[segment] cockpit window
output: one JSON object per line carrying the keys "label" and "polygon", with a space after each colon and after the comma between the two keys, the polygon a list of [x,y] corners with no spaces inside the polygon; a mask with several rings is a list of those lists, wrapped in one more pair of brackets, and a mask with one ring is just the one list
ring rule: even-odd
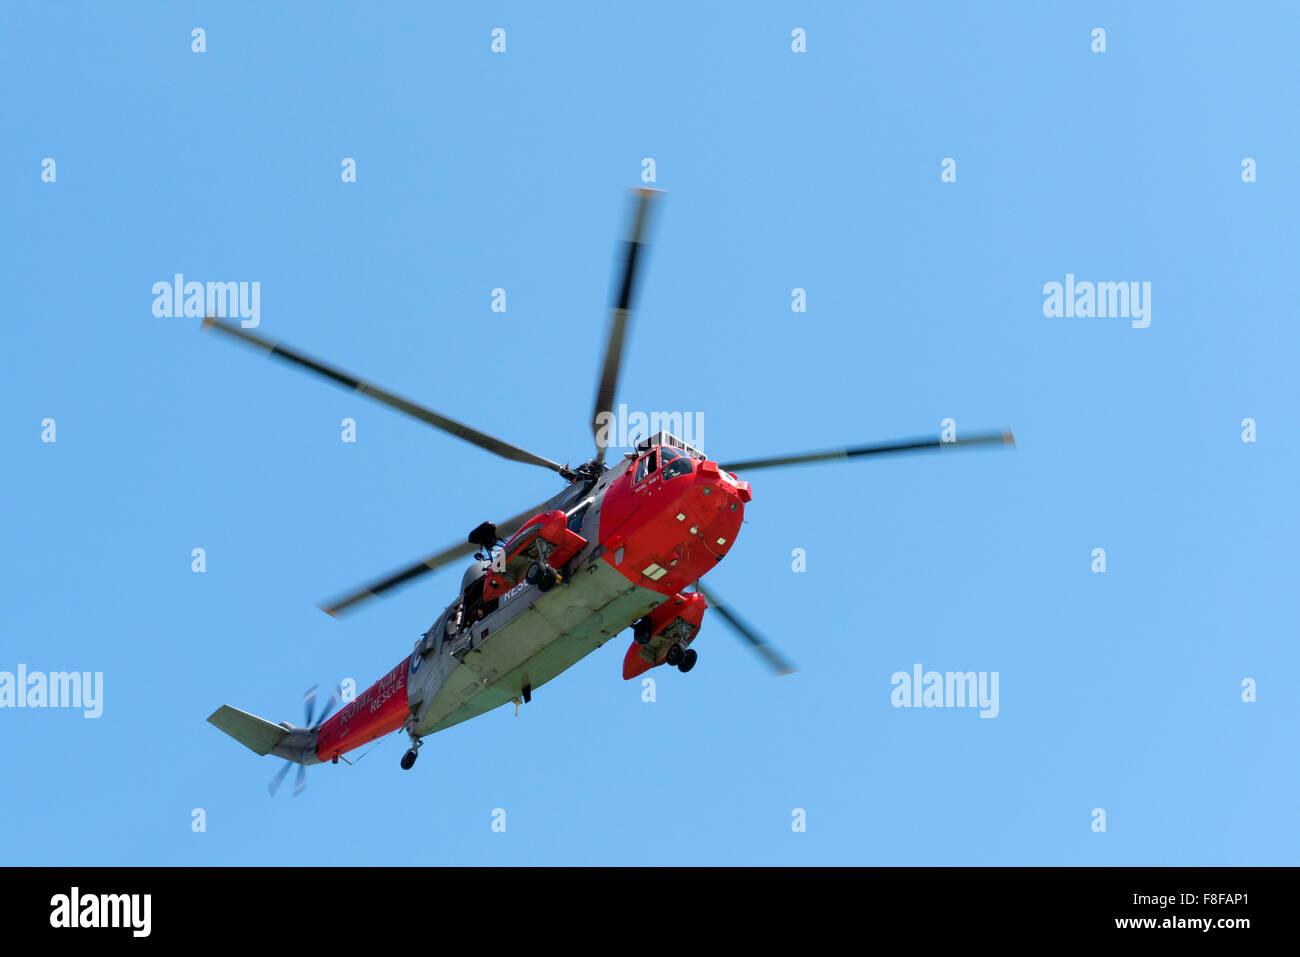
{"label": "cockpit window", "polygon": [[691,460],[688,456],[682,455],[667,463],[662,470],[662,480],[666,482],[678,476],[692,473],[692,467]]}
{"label": "cockpit window", "polygon": [[656,467],[656,451],[652,450],[638,462],[634,478],[634,484],[640,482],[649,474],[654,472]]}
{"label": "cockpit window", "polygon": [[664,446],[660,448],[661,465],[681,456],[681,452],[669,446]]}

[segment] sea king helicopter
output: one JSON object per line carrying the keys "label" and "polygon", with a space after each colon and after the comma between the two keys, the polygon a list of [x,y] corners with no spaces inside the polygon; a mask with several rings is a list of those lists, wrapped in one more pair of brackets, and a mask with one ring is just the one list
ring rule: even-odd
{"label": "sea king helicopter", "polygon": [[314,716],[315,690],[308,693],[306,725],[276,724],[225,704],[207,720],[260,755],[273,754],[289,761],[273,783],[272,792],[294,763],[301,791],[305,765],[338,761],[347,753],[400,729],[411,740],[400,766],[411,769],[425,737],[509,703],[529,702],[535,691],[629,627],[633,636],[622,663],[625,680],[663,665],[688,674],[698,663],[695,641],[709,610],[761,655],[774,673],[788,674],[794,667],[760,634],[700,582],[733,549],[753,492],[745,476],[757,470],[895,453],[1014,444],[1010,431],[983,433],[946,441],[940,436],[720,463],[666,431],[645,437],[617,463],[605,464],[622,357],[658,190],[633,190],[633,209],[612,308],[591,422],[596,454],[577,466],[561,464],[506,442],[223,319],[208,316],[202,326],[323,377],[508,460],[551,469],[567,482],[556,495],[503,521],[480,523],[462,540],[321,606],[330,615],[339,616],[448,564],[473,556],[455,597],[406,657],[364,692],[323,722],[324,713],[341,702],[339,692]]}

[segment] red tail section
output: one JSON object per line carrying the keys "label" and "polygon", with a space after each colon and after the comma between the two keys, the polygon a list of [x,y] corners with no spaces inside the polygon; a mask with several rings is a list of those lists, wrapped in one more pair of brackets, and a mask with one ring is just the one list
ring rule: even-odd
{"label": "red tail section", "polygon": [[321,762],[334,761],[339,755],[355,749],[403,727],[410,712],[407,691],[407,678],[409,659],[404,659],[401,663],[321,726],[317,747],[317,756]]}

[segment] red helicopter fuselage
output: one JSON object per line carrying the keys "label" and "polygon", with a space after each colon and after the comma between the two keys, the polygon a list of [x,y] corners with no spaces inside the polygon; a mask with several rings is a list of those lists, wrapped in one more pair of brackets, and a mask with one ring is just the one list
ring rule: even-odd
{"label": "red helicopter fuselage", "polygon": [[[598,549],[584,549],[638,587],[657,592],[667,600],[649,616],[649,631],[656,634],[678,618],[693,626],[684,641],[693,640],[707,605],[702,595],[682,592],[709,572],[733,547],[751,497],[749,484],[720,469],[716,463],[667,445],[650,447],[616,467],[622,473],[581,506],[598,512]],[[413,713],[407,690],[412,661],[409,656],[321,726],[316,751],[318,761],[334,761],[341,755],[406,726]],[[632,642],[624,661],[623,676],[630,679],[664,662],[673,641]],[[548,511],[523,524],[502,550],[509,555],[514,542],[526,539],[552,518]],[[560,588],[583,589],[584,576],[576,575],[561,581]],[[508,632],[497,639],[510,640]]]}

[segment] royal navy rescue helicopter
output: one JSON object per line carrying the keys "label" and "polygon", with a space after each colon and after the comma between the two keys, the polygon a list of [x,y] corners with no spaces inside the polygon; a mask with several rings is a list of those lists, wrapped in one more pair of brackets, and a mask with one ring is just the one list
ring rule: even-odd
{"label": "royal navy rescue helicopter", "polygon": [[504,705],[530,702],[533,692],[630,627],[633,635],[622,665],[625,680],[662,665],[689,673],[699,660],[693,644],[710,609],[761,655],[777,675],[794,668],[767,640],[699,583],[734,547],[752,492],[742,475],[762,469],[906,452],[1014,444],[1010,431],[977,434],[948,442],[936,437],[719,463],[666,431],[643,438],[620,462],[605,464],[615,392],[657,190],[637,189],[591,420],[595,456],[576,466],[563,465],[503,441],[230,322],[209,316],[202,325],[378,401],[503,458],[553,470],[567,483],[555,496],[499,523],[483,522],[462,540],[321,606],[337,617],[448,564],[473,556],[454,599],[396,667],[323,723],[312,712],[315,693],[308,693],[306,727],[273,723],[225,704],[207,720],[261,756],[271,753],[299,765],[298,792],[305,765],[339,761],[347,752],[402,729],[411,741],[400,765],[412,768],[425,737]]}

